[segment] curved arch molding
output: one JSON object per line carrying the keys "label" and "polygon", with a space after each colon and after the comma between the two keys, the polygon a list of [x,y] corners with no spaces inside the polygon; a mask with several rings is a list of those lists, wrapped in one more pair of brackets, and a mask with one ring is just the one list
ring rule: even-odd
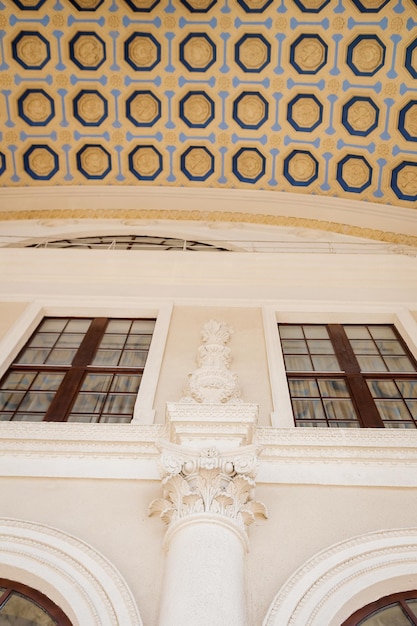
{"label": "curved arch molding", "polygon": [[178,221],[249,223],[254,225],[295,227],[315,229],[384,242],[417,246],[417,210],[359,201],[280,192],[203,189],[140,187],[108,188],[75,186],[70,189],[61,187],[5,189],[0,189],[0,222],[14,220],[83,219],[169,220]]}
{"label": "curved arch molding", "polygon": [[0,518],[0,570],[3,576],[16,580],[37,589],[52,599],[67,615],[75,626],[114,626],[118,624],[125,626],[142,626],[142,621],[131,593],[121,575],[114,566],[93,548],[75,537],[48,526],[14,519]]}
{"label": "curved arch molding", "polygon": [[414,588],[417,584],[417,528],[386,530],[355,537],[335,545],[316,555],[300,568],[287,582],[277,594],[262,626],[338,626],[357,609],[387,594]]}

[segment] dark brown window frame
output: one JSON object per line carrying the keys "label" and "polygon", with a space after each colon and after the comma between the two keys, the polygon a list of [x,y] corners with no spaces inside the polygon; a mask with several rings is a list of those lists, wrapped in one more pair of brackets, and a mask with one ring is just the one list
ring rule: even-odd
{"label": "dark brown window frame", "polygon": [[[106,331],[109,322],[115,320],[135,322],[146,321],[156,321],[152,318],[130,318],[86,317],[79,318],[75,317],[60,317],[46,316],[34,332],[0,381],[0,385],[11,372],[36,372],[62,373],[64,376],[50,404],[43,417],[42,422],[66,422],[81,389],[84,380],[87,374],[104,374],[143,375],[144,367],[114,366],[104,366],[91,364],[94,358]],[[29,344],[45,320],[54,320],[52,319],[85,320],[92,320],[81,342],[71,363],[66,365],[30,364],[23,364],[18,362],[20,355],[27,349]]]}
{"label": "dark brown window frame", "polygon": [[56,621],[57,626],[72,626],[72,623],[59,606],[57,605],[49,598],[41,592],[21,583],[6,579],[0,578],[0,587],[5,588],[4,592],[0,593],[0,608],[4,605],[10,596],[14,593],[18,594],[33,602],[46,612],[52,619]]}
{"label": "dark brown window frame", "polygon": [[354,613],[346,620],[340,626],[360,626],[360,622],[367,618],[371,617],[373,613],[384,608],[388,608],[391,604],[399,604],[407,616],[411,620],[410,625],[417,626],[417,616],[411,612],[406,604],[406,600],[417,600],[417,590],[413,590],[409,591],[396,593],[383,597],[363,607]]}
{"label": "dark brown window frame", "polygon": [[[286,371],[287,380],[296,379],[339,379],[345,381],[350,392],[350,397],[356,413],[360,427],[367,428],[385,428],[384,424],[373,399],[366,381],[377,378],[389,380],[393,378],[405,380],[417,379],[417,363],[406,344],[393,324],[369,324],[373,326],[390,326],[404,350],[407,356],[416,367],[416,371],[412,373],[398,372],[362,372],[343,326],[355,326],[355,324],[319,324],[299,322],[299,323],[279,323],[278,327],[293,326],[325,326],[329,333],[329,337],[333,345],[336,357],[340,366],[340,371],[323,372],[319,371]],[[294,416],[295,425],[297,426],[296,420]]]}

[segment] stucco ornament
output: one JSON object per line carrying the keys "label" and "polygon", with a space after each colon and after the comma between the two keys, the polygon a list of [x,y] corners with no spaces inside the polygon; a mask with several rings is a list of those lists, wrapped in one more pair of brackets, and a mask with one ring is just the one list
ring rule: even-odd
{"label": "stucco ornament", "polygon": [[235,453],[223,453],[215,448],[209,448],[196,452],[185,452],[183,448],[172,444],[164,444],[161,456],[161,465],[163,497],[153,501],[148,509],[150,515],[159,513],[162,521],[168,524],[195,514],[210,513],[233,520],[243,529],[254,522],[257,516],[267,517],[266,505],[252,499],[255,482],[254,478],[259,465],[256,446],[245,446]]}
{"label": "stucco ornament", "polygon": [[236,404],[241,402],[239,382],[236,374],[229,369],[232,358],[230,349],[227,345],[234,330],[226,324],[215,320],[211,320],[204,325],[202,333],[203,344],[199,348],[197,354],[197,362],[199,367],[193,372],[189,374],[188,383],[185,390],[185,395],[180,402],[215,403],[225,403]]}

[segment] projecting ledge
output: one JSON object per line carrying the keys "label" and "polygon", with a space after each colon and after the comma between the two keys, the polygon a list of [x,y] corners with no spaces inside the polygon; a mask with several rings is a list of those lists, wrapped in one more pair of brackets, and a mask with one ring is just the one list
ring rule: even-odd
{"label": "projecting ledge", "polygon": [[232,449],[244,445],[248,445],[252,443],[258,416],[258,405],[250,403],[225,404],[217,403],[200,404],[192,402],[181,402],[179,403],[167,403],[167,421],[169,428],[171,442],[193,448],[202,446],[207,447],[214,446],[219,449]]}

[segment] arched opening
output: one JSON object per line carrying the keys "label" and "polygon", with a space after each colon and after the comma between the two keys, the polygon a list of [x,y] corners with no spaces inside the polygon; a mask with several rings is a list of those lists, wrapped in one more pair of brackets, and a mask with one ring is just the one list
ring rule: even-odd
{"label": "arched opening", "polygon": [[6,579],[0,578],[0,623],[9,624],[21,624],[27,626],[72,626],[71,622],[61,609],[45,595],[29,586],[13,581]]}
{"label": "arched opening", "polygon": [[390,626],[395,624],[395,626],[417,626],[417,590],[388,595],[358,610],[345,621],[341,626]]}

